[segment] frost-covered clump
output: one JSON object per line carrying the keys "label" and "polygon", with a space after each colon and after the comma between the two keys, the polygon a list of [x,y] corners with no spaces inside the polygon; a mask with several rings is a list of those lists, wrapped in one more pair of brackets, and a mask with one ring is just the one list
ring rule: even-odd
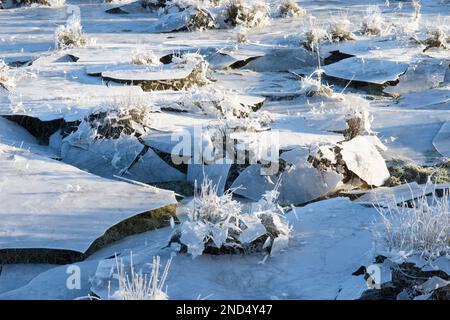
{"label": "frost-covered clump", "polygon": [[450,200],[448,194],[439,198],[434,191],[430,197],[425,197],[425,190],[423,197],[416,200],[409,206],[405,204],[401,206],[396,205],[397,201],[393,199],[392,205],[387,208],[377,208],[382,218],[382,228],[378,227],[375,234],[378,241],[382,240],[382,246],[387,247],[388,255],[391,254],[398,256],[408,256],[417,254],[426,259],[433,259],[443,256],[450,256]]}
{"label": "frost-covered clump", "polygon": [[249,32],[248,31],[249,29],[245,27],[241,26],[240,26],[238,27],[237,28],[236,39],[237,43],[242,44],[248,43],[249,42],[248,35]]}
{"label": "frost-covered clump", "polygon": [[309,76],[302,77],[300,81],[300,93],[305,94],[310,97],[315,96],[333,96],[333,91],[331,86],[327,85],[322,82],[321,75],[323,72],[323,70],[319,69],[315,71]]}
{"label": "frost-covered clump", "polygon": [[267,251],[274,255],[287,246],[290,229],[283,216],[284,212],[276,203],[278,195],[277,188],[265,194],[259,202],[253,206],[249,213],[244,213],[242,204],[232,199],[232,192],[228,189],[221,197],[217,193],[217,188],[209,179],[205,178],[201,186],[200,193],[194,195],[193,208],[189,213],[188,218],[174,234],[172,240],[178,242],[182,245],[182,249],[191,254],[194,258],[204,253],[249,253]]}
{"label": "frost-covered clump", "polygon": [[224,17],[224,21],[228,24],[234,26],[240,25],[248,28],[252,28],[262,26],[270,25],[269,9],[266,3],[262,1],[235,0],[231,0],[225,7]]}
{"label": "frost-covered clump", "polygon": [[379,36],[385,33],[387,28],[386,23],[383,18],[382,14],[380,10],[377,6],[370,6],[367,10],[367,12],[363,19],[361,28],[363,33],[367,35],[374,35]]}
{"label": "frost-covered clump", "polygon": [[134,270],[132,255],[129,262],[131,262],[129,275],[126,271],[123,261],[116,258],[117,275],[119,287],[117,291],[111,296],[108,298],[115,300],[168,300],[167,292],[163,289],[167,278],[171,262],[171,259],[167,262],[161,276],[160,273],[160,256],[153,257],[153,262],[151,266],[151,272],[149,277],[147,273]]}
{"label": "frost-covered clump", "polygon": [[0,8],[6,9],[18,7],[29,6],[40,6],[57,7],[61,7],[65,5],[65,0],[6,0],[5,0],[0,1]]}
{"label": "frost-covered clump", "polygon": [[331,24],[328,30],[329,38],[330,36],[331,40],[336,42],[348,40],[355,40],[355,38],[352,32],[352,26],[351,22],[347,19],[343,18],[338,20]]}
{"label": "frost-covered clump", "polygon": [[141,65],[158,66],[162,64],[157,56],[150,50],[140,50],[138,49],[133,51],[132,56],[132,61],[130,61],[134,64]]}
{"label": "frost-covered clump", "polygon": [[297,3],[291,0],[284,0],[279,6],[277,9],[277,16],[285,18],[287,17],[288,18],[297,17],[305,15],[305,10],[299,7]]}
{"label": "frost-covered clump", "polygon": [[67,20],[66,25],[60,26],[55,30],[55,44],[56,48],[60,49],[64,49],[78,47],[84,47],[88,43],[87,39],[84,35],[82,29],[81,21],[79,16],[73,13]]}
{"label": "frost-covered clump", "polygon": [[432,48],[440,48],[448,50],[450,50],[450,36],[448,32],[444,26],[440,25],[428,31],[429,38],[423,41],[423,44],[427,47],[422,51],[426,51]]}
{"label": "frost-covered clump", "polygon": [[151,123],[151,114],[160,111],[152,106],[141,97],[130,94],[126,97],[109,102],[104,104],[83,120],[79,126],[77,131],[71,134],[75,137],[82,136],[92,140],[99,139],[118,139],[122,134],[139,136],[147,131]]}
{"label": "frost-covered clump", "polygon": [[196,8],[193,13],[189,16],[189,18],[186,23],[186,28],[190,31],[197,30],[201,31],[205,30],[214,29],[218,27],[218,25],[215,20],[215,19],[209,10],[201,8]]}
{"label": "frost-covered clump", "polygon": [[322,27],[318,25],[311,24],[310,28],[309,29],[305,34],[305,36],[303,44],[307,49],[313,51],[317,51],[319,47],[320,43],[322,43],[322,42],[330,39],[328,34],[326,30]]}
{"label": "frost-covered clump", "polygon": [[371,133],[371,126],[372,118],[366,108],[362,108],[358,109],[354,109],[349,113],[347,115],[345,119],[347,125],[347,129],[345,129],[343,133],[346,140],[348,141],[360,136]]}
{"label": "frost-covered clump", "polygon": [[189,77],[185,79],[183,84],[183,88],[197,87],[205,85],[211,82],[207,77],[208,70],[209,66],[208,62],[204,59],[202,55],[194,53],[190,53],[182,56],[181,57],[175,56],[172,61],[176,66],[178,68],[192,68],[193,70]]}
{"label": "frost-covered clump", "polygon": [[15,87],[15,78],[11,73],[10,67],[2,60],[0,58],[0,87],[2,87],[7,90],[11,88]]}

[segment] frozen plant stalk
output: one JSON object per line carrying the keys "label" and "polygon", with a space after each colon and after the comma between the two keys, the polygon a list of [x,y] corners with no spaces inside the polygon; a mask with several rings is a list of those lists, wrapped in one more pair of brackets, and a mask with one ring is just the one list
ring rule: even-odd
{"label": "frozen plant stalk", "polygon": [[67,20],[66,25],[60,26],[56,29],[55,34],[55,44],[56,48],[60,49],[64,49],[78,47],[83,47],[87,44],[87,40],[83,34],[82,29],[80,17],[76,14],[72,14]]}
{"label": "frozen plant stalk", "polygon": [[[406,205],[398,206],[395,199],[388,208],[377,208],[382,218],[383,226],[376,231],[377,238],[382,240],[387,246],[390,252],[403,252],[403,255],[409,255],[418,254],[427,259],[433,259],[450,254],[450,215],[449,198],[448,193],[439,198],[433,190],[431,200],[426,197],[424,189],[424,193],[422,197],[412,202],[412,208],[408,208]],[[426,187],[431,187],[429,182]]]}
{"label": "frozen plant stalk", "polygon": [[117,292],[113,295],[112,299],[133,300],[168,300],[168,295],[163,289],[167,277],[171,262],[171,259],[168,260],[160,277],[160,256],[153,257],[153,260],[150,277],[148,278],[147,274],[143,274],[142,272],[138,272],[134,269],[132,255],[130,257],[130,275],[125,271],[125,267],[122,260],[120,262],[116,256],[116,265],[118,274],[119,288]]}

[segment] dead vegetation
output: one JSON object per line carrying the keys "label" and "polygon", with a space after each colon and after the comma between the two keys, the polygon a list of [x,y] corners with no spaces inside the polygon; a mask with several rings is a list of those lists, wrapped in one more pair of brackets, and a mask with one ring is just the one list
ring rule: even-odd
{"label": "dead vegetation", "polygon": [[438,166],[429,167],[425,167],[418,165],[414,163],[405,163],[401,162],[396,164],[396,161],[388,167],[391,176],[389,180],[387,181],[386,186],[391,187],[406,183],[415,182],[419,184],[425,184],[429,180],[433,183],[439,184],[442,183],[450,183],[450,160]]}
{"label": "dead vegetation", "polygon": [[173,63],[175,63],[177,68],[188,68],[192,67],[192,72],[186,77],[182,79],[164,80],[144,81],[140,84],[144,91],[173,90],[179,91],[197,87],[200,87],[210,83],[210,81],[207,77],[207,74],[209,65],[205,59],[199,54],[187,54],[180,57],[173,57]]}
{"label": "dead vegetation", "polygon": [[39,6],[56,7],[60,7],[64,5],[65,4],[65,0],[3,0],[1,1],[0,2],[0,9],[6,9],[18,7],[29,6],[37,5]]}
{"label": "dead vegetation", "polygon": [[236,26],[241,25],[248,28],[251,28],[268,25],[269,23],[269,10],[267,6],[264,2],[247,3],[243,0],[232,0],[225,6],[224,19],[225,22],[232,26]]}
{"label": "dead vegetation", "polygon": [[418,41],[421,42],[424,46],[425,44],[425,50],[424,48],[423,53],[432,48],[439,48],[447,50],[450,50],[450,37],[445,31],[443,28],[436,28],[436,29],[428,31],[429,38],[428,38],[423,41]]}
{"label": "dead vegetation", "polygon": [[10,71],[10,67],[2,60],[0,58],[0,88],[5,88],[3,89],[9,90],[9,88],[14,87],[15,82],[13,77],[12,76]]}
{"label": "dead vegetation", "polygon": [[379,8],[375,6],[372,6],[367,9],[367,13],[365,17],[363,19],[361,28],[363,33],[367,35],[373,35],[378,36],[382,35],[385,31],[386,27],[386,24],[382,16],[381,12]]}
{"label": "dead vegetation", "polygon": [[140,49],[133,51],[132,57],[132,61],[130,61],[134,64],[141,65],[152,65],[154,66],[161,65],[161,63],[158,57],[150,50],[138,50]]}
{"label": "dead vegetation", "polygon": [[76,15],[71,15],[67,20],[66,25],[59,26],[55,31],[55,47],[59,49],[65,49],[79,47],[83,47],[87,45],[88,41],[86,37],[84,36],[80,19],[80,17]]}
{"label": "dead vegetation", "polygon": [[[91,114],[85,119],[95,139],[118,139],[122,134],[139,136],[145,132],[149,127],[151,123],[151,114],[158,111],[146,102],[142,97],[130,95],[126,97],[106,103],[97,110]],[[86,128],[82,123],[79,128]]]}
{"label": "dead vegetation", "polygon": [[279,17],[288,18],[298,17],[301,16],[305,15],[305,10],[304,10],[298,6],[298,4],[291,0],[284,0],[280,5],[277,10],[278,14]]}
{"label": "dead vegetation", "polygon": [[200,31],[217,28],[217,24],[214,18],[211,13],[207,10],[202,8],[202,9],[197,8],[196,10],[195,8],[195,13],[191,15],[186,23],[186,27],[188,31],[192,31],[196,30]]}
{"label": "dead vegetation", "polygon": [[343,18],[331,24],[328,30],[328,35],[331,39],[332,41],[337,42],[349,40],[355,40],[355,36],[352,32],[352,25],[350,21],[347,19]]}

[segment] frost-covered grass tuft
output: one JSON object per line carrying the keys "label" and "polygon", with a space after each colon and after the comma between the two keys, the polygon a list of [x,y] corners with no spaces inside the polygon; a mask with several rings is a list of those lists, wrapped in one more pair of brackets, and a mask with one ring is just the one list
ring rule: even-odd
{"label": "frost-covered grass tuft", "polygon": [[346,18],[341,18],[331,24],[328,30],[329,38],[330,36],[331,40],[336,42],[348,40],[355,40],[355,38],[352,32],[352,23]]}
{"label": "frost-covered grass tuft", "polygon": [[64,49],[78,47],[84,47],[88,42],[86,38],[83,34],[81,22],[79,15],[72,14],[67,20],[66,25],[60,26],[55,30],[55,47],[59,49]]}
{"label": "frost-covered grass tuft", "polygon": [[389,252],[394,253],[398,253],[402,256],[408,256],[417,254],[427,259],[433,259],[443,256],[450,255],[450,209],[448,192],[443,197],[439,197],[433,191],[431,198],[425,196],[425,190],[424,195],[420,198],[412,202],[412,206],[410,209],[405,203],[401,206],[396,205],[397,201],[393,200],[392,205],[387,208],[377,208],[383,220],[383,225],[381,229],[376,229],[376,234],[377,240],[381,240],[386,245]]}
{"label": "frost-covered grass tuft", "polygon": [[305,34],[305,38],[303,43],[305,47],[309,50],[313,51],[317,51],[320,44],[321,43],[326,40],[329,39],[329,36],[326,29],[325,30],[322,26],[311,23],[310,27],[309,28]]}
{"label": "frost-covered grass tuft", "polygon": [[332,87],[323,83],[321,77],[323,70],[319,69],[315,71],[310,75],[306,77],[302,77],[300,81],[300,93],[303,93],[310,97],[315,96],[333,96],[333,91]]}
{"label": "frost-covered grass tuft", "polygon": [[189,220],[184,222],[174,236],[179,238],[179,241],[194,258],[204,253],[247,253],[267,251],[274,255],[287,246],[290,228],[283,216],[284,212],[276,203],[278,195],[278,185],[274,190],[267,192],[259,202],[253,205],[249,213],[244,213],[242,205],[234,199],[231,190],[225,191],[222,195],[218,195],[217,186],[213,185],[212,181],[205,177],[201,186],[200,191],[195,193],[192,209],[188,216]]}
{"label": "frost-covered grass tuft", "polygon": [[289,18],[302,16],[306,13],[303,9],[299,7],[297,3],[291,0],[284,0],[279,6],[277,9],[277,16],[281,17],[285,17]]}
{"label": "frost-covered grass tuft", "polygon": [[0,87],[2,87],[7,90],[14,87],[15,85],[15,78],[11,73],[10,67],[3,61],[5,60],[0,59]]}
{"label": "frost-covered grass tuft", "polygon": [[119,260],[116,256],[117,277],[118,275],[119,288],[110,299],[125,300],[168,300],[168,296],[164,289],[164,285],[166,281],[171,263],[171,259],[167,262],[161,276],[160,273],[160,256],[153,257],[153,262],[151,266],[151,273],[149,278],[146,273],[138,272],[134,269],[132,255],[130,261],[130,275],[125,270],[123,260]]}
{"label": "frost-covered grass tuft", "polygon": [[247,0],[230,0],[230,2],[226,5],[224,15],[224,21],[229,24],[233,26],[241,25],[248,28],[252,28],[262,26],[270,25],[269,8],[265,2],[261,1],[253,1],[251,2]]}
{"label": "frost-covered grass tuft", "polygon": [[65,0],[7,0],[3,1],[4,0],[0,1],[0,8],[8,9],[11,8],[29,6],[38,6],[57,7],[61,7],[65,5]]}
{"label": "frost-covered grass tuft", "polygon": [[150,50],[143,50],[137,49],[133,51],[132,56],[132,61],[130,62],[134,63],[132,64],[157,66],[162,64],[157,56]]}
{"label": "frost-covered grass tuft", "polygon": [[210,12],[206,9],[202,8],[197,8],[193,14],[191,15],[186,23],[186,27],[189,31],[198,30],[200,31],[217,28],[217,24],[214,18]]}
{"label": "frost-covered grass tuft", "polygon": [[387,28],[386,23],[378,6],[370,6],[367,10],[366,14],[363,19],[362,24],[362,32],[367,35],[374,35],[379,36],[385,33]]}
{"label": "frost-covered grass tuft", "polygon": [[242,44],[248,43],[248,31],[249,29],[245,27],[241,26],[240,26],[236,28],[237,30],[236,38],[237,42],[237,43]]}
{"label": "frost-covered grass tuft", "polygon": [[450,36],[444,25],[438,25],[428,31],[427,33],[430,37],[423,41],[423,44],[427,47],[423,50],[424,52],[432,48],[440,48],[448,50],[450,50]]}
{"label": "frost-covered grass tuft", "polygon": [[420,0],[412,0],[412,6],[414,10],[414,19],[416,20],[420,18],[420,14],[421,8]]}
{"label": "frost-covered grass tuft", "polygon": [[78,126],[78,130],[73,133],[74,137],[81,136],[87,136],[93,139],[118,139],[122,134],[139,136],[146,132],[151,123],[151,114],[159,110],[150,105],[143,97],[129,93],[129,95],[105,103],[91,114]]}

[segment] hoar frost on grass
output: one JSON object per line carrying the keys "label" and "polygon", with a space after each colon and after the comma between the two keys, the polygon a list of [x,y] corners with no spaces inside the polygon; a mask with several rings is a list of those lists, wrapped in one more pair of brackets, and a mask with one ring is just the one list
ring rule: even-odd
{"label": "hoar frost on grass", "polygon": [[140,96],[129,94],[129,95],[104,104],[83,120],[76,131],[72,133],[74,139],[79,136],[82,136],[92,140],[99,139],[118,139],[122,134],[139,136],[146,132],[151,123],[151,113],[160,111],[148,103]]}
{"label": "hoar frost on grass", "polygon": [[305,15],[305,10],[304,10],[298,6],[298,4],[291,0],[284,0],[278,7],[276,13],[277,11],[277,16],[285,18],[290,18],[297,17]]}
{"label": "hoar frost on grass", "polygon": [[0,58],[0,87],[2,87],[7,90],[11,89],[9,88],[14,88],[15,84],[15,77],[12,75],[10,67],[2,60]]}
{"label": "hoar frost on grass", "polygon": [[40,6],[57,7],[61,7],[65,5],[65,0],[7,0],[3,1],[4,0],[0,1],[0,8],[8,9],[11,8],[27,6]]}
{"label": "hoar frost on grass", "polygon": [[180,56],[174,56],[171,63],[175,64],[175,68],[191,68],[192,72],[186,78],[172,81],[152,81],[144,82],[142,85],[143,90],[147,91],[164,90],[186,90],[191,88],[200,87],[210,83],[210,81],[207,76],[209,65],[202,55],[195,53],[190,53]]}
{"label": "hoar frost on grass", "polygon": [[308,50],[313,51],[318,51],[320,43],[322,43],[322,42],[330,39],[326,29],[321,26],[316,24],[311,21],[310,26],[305,35],[303,44]]}
{"label": "hoar frost on grass", "polygon": [[252,28],[261,26],[265,26],[270,24],[269,9],[268,5],[262,1],[236,0],[231,0],[226,5],[224,13],[224,21],[229,24],[233,26],[241,25],[248,28]]}
{"label": "hoar frost on grass", "polygon": [[333,95],[333,91],[331,86],[327,85],[322,82],[321,74],[322,74],[324,70],[318,69],[310,75],[305,77],[300,78],[300,93],[305,94],[310,97],[315,96],[327,96],[329,97]]}
{"label": "hoar frost on grass", "polygon": [[361,28],[363,33],[367,35],[374,35],[378,36],[382,35],[386,32],[388,28],[380,10],[378,6],[369,6],[367,10],[366,14],[363,18]]}
{"label": "hoar frost on grass", "polygon": [[378,207],[376,203],[373,203],[382,218],[383,226],[375,228],[375,236],[377,241],[382,242],[382,246],[387,248],[387,255],[401,256],[406,257],[417,254],[426,259],[435,259],[441,256],[450,256],[450,209],[448,192],[442,197],[438,197],[433,190],[431,197],[427,197],[424,190],[423,196],[418,199],[411,202],[411,208],[404,204],[398,206],[396,199],[393,199],[392,205],[386,208]]}
{"label": "hoar frost on grass", "polygon": [[79,16],[73,13],[67,20],[66,25],[59,26],[55,31],[55,47],[58,49],[65,49],[77,47],[83,47],[88,44],[88,40],[84,35],[82,29],[81,21]]}
{"label": "hoar frost on grass", "polygon": [[151,272],[149,278],[147,274],[142,272],[143,271],[138,272],[134,269],[132,255],[130,253],[130,274],[126,272],[123,260],[119,260],[116,255],[117,278],[119,285],[119,289],[109,298],[113,300],[168,300],[168,296],[166,291],[164,291],[164,287],[168,274],[171,262],[172,259],[168,260],[161,275],[160,274],[160,256],[153,257],[153,262],[151,265]]}
{"label": "hoar frost on grass", "polygon": [[290,232],[290,227],[283,217],[284,213],[282,209],[276,202],[278,195],[278,186],[273,190],[265,193],[261,199],[255,204],[248,213],[244,213],[242,204],[233,199],[232,191],[227,190],[220,197],[217,193],[217,187],[206,177],[201,185],[200,192],[196,192],[193,202],[193,209],[188,213],[188,218],[174,234],[171,241],[177,240],[193,258],[206,253],[243,253],[247,254],[268,251],[274,256],[287,246]]}
{"label": "hoar frost on grass", "polygon": [[339,19],[338,19],[331,24],[328,29],[328,36],[332,41],[336,42],[348,40],[355,40],[354,34],[352,32],[352,24],[347,18],[343,17]]}
{"label": "hoar frost on grass", "polygon": [[159,59],[153,52],[154,51],[148,50],[137,49],[133,51],[132,55],[132,59],[131,61],[133,64],[142,65],[158,66],[162,64]]}
{"label": "hoar frost on grass", "polygon": [[450,36],[448,32],[448,28],[446,26],[442,25],[438,25],[427,32],[429,36],[429,38],[428,38],[421,43],[426,46],[424,50],[422,51],[424,52],[432,48],[440,48],[448,50],[450,50]]}

